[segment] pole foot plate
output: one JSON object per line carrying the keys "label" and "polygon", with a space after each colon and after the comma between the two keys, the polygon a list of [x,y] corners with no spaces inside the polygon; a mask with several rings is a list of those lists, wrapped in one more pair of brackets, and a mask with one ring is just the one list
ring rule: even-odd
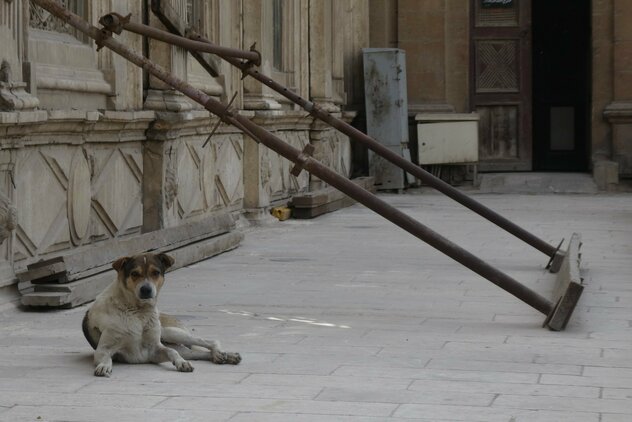
{"label": "pole foot plate", "polygon": [[545,320],[543,325],[554,331],[559,331],[564,330],[575,308],[584,289],[583,280],[580,275],[580,270],[581,256],[580,249],[582,245],[580,234],[574,233],[571,237],[567,251],[562,260],[556,279],[556,286],[554,290],[553,302],[556,304]]}

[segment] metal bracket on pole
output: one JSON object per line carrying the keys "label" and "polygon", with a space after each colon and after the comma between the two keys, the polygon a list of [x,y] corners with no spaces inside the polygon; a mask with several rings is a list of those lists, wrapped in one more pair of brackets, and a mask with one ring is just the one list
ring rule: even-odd
{"label": "metal bracket on pole", "polygon": [[[224,119],[221,115],[220,118],[212,129],[210,133],[205,141],[202,146],[202,148],[206,147],[206,146],[221,124]],[[231,109],[232,104],[234,101],[238,93],[236,90],[228,103],[225,108],[224,115],[231,116],[233,112]]]}
{"label": "metal bracket on pole", "polygon": [[307,160],[312,156],[315,149],[313,145],[308,143],[303,149],[301,153],[298,155],[296,164],[293,167],[290,172],[293,176],[298,177],[304,168],[307,163]]}
{"label": "metal bracket on pole", "polygon": [[565,255],[565,253],[560,251],[560,249],[564,241],[564,238],[562,238],[557,247],[554,254],[550,258],[548,262],[545,267],[549,272],[553,273],[557,273],[560,268]]}
{"label": "metal bracket on pole", "polygon": [[[265,129],[259,126],[244,116],[232,113],[221,103],[160,67],[146,58],[110,37],[102,39],[102,44],[200,104],[223,120],[249,133],[267,147],[306,170],[395,224],[513,295],[547,316],[546,324],[553,329],[564,329],[581,293],[581,289],[572,291],[569,300],[565,301],[570,286],[564,289],[563,299],[557,305],[482,260],[366,190],[306,154],[307,151],[300,151]],[[100,37],[100,30],[66,9],[54,0],[31,0],[35,3],[92,38],[96,39]],[[550,325],[553,320],[559,321],[555,326]],[[560,307],[564,302],[573,305]]]}

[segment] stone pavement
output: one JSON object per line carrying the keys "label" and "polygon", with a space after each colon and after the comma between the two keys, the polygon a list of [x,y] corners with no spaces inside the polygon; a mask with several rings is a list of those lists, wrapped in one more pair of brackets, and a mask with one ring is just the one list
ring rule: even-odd
{"label": "stone pavement", "polygon": [[[111,379],[99,379],[92,376],[91,351],[80,330],[81,320],[86,308],[52,312],[29,312],[6,308],[0,317],[0,421],[234,421],[480,421],[623,422],[632,421],[632,194],[600,195],[477,195],[478,199],[554,244],[574,231],[582,232],[586,290],[566,332],[550,332],[540,327],[544,316],[363,207],[356,206],[309,221],[292,220],[249,231],[242,246],[237,250],[170,274],[161,298],[161,310],[178,315],[201,336],[220,339],[226,349],[241,352],[244,360],[237,368],[195,361],[195,373],[176,373],[170,365],[115,365]],[[426,192],[422,195],[383,195],[385,199],[543,294],[548,294],[553,278],[543,270],[547,257],[443,196]]]}

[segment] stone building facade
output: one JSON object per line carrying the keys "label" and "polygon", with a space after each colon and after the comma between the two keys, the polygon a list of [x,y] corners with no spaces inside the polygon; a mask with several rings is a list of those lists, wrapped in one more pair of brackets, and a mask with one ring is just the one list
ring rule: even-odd
{"label": "stone building facade", "polygon": [[372,47],[398,47],[406,50],[407,62],[409,111],[411,116],[421,112],[468,113],[474,111],[479,112],[479,168],[483,171],[591,171],[600,189],[617,189],[619,183],[632,177],[632,2],[625,0],[559,0],[548,2],[531,0],[370,0],[370,43]]}
{"label": "stone building facade", "polygon": [[[409,113],[412,123],[417,113],[479,113],[479,169],[483,171],[591,171],[601,189],[616,189],[632,175],[632,2],[625,0],[557,0],[553,3],[522,0],[113,0],[100,1],[61,0],[67,7],[94,23],[106,12],[131,13],[132,20],[163,28],[150,8],[157,3],[168,9],[183,27],[191,27],[219,45],[248,49],[254,42],[264,58],[260,71],[349,121],[364,107],[361,48],[368,47],[397,47],[406,50]],[[297,194],[322,188],[324,183],[304,173],[292,177],[289,163],[233,128],[222,125],[203,148],[217,119],[183,96],[106,49],[97,51],[93,43],[26,0],[0,0],[0,207],[8,217],[0,232],[10,234],[0,245],[0,289],[14,288],[16,273],[41,260],[107,246],[126,241],[137,249],[149,248],[147,233],[164,233],[163,242],[178,231],[219,215],[246,216],[253,220],[264,217],[271,206],[288,201]],[[315,120],[277,94],[211,55],[209,60],[217,76],[212,77],[184,50],[125,32],[117,38],[224,103],[235,97],[233,105],[246,115],[298,148],[313,143],[316,157],[348,177],[355,162],[363,162],[362,149],[353,159],[349,139]]]}
{"label": "stone building facade", "polygon": [[[217,119],[205,110],[107,49],[96,50],[94,43],[26,0],[0,0],[0,57],[2,61],[0,116],[0,191],[17,212],[17,224],[12,235],[2,242],[0,253],[0,288],[14,289],[16,274],[43,259],[109,247],[123,241],[142,249],[151,249],[146,234],[166,232],[227,213],[236,218],[263,218],[274,204],[286,202],[296,194],[325,187],[305,172],[294,178],[290,173],[291,164],[231,127],[221,124],[207,145],[203,147]],[[179,24],[191,27],[218,45],[247,49],[255,43],[263,58],[261,71],[345,119],[352,119],[357,105],[363,103],[362,88],[353,75],[361,73],[360,48],[368,46],[368,3],[362,0],[162,0],[109,0],[103,1],[63,0],[64,5],[95,24],[101,15],[113,11],[132,16],[132,20],[164,28],[150,9],[157,2],[179,18]],[[212,77],[184,50],[126,32],[116,37],[211,96],[226,102],[235,95],[234,106],[247,116],[298,148],[312,142],[317,157],[347,177],[351,170],[349,138],[315,121],[306,113],[254,80],[244,79],[238,70],[214,57],[209,58],[218,76]]]}

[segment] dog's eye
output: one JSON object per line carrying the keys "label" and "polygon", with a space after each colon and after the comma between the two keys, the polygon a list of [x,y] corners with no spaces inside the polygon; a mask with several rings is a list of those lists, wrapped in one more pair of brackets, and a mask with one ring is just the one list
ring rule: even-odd
{"label": "dog's eye", "polygon": [[137,278],[141,276],[139,272],[137,271],[133,271],[132,273],[131,271],[131,275],[133,278]]}
{"label": "dog's eye", "polygon": [[151,276],[154,277],[159,277],[161,275],[160,271],[156,270],[154,270],[151,272]]}

